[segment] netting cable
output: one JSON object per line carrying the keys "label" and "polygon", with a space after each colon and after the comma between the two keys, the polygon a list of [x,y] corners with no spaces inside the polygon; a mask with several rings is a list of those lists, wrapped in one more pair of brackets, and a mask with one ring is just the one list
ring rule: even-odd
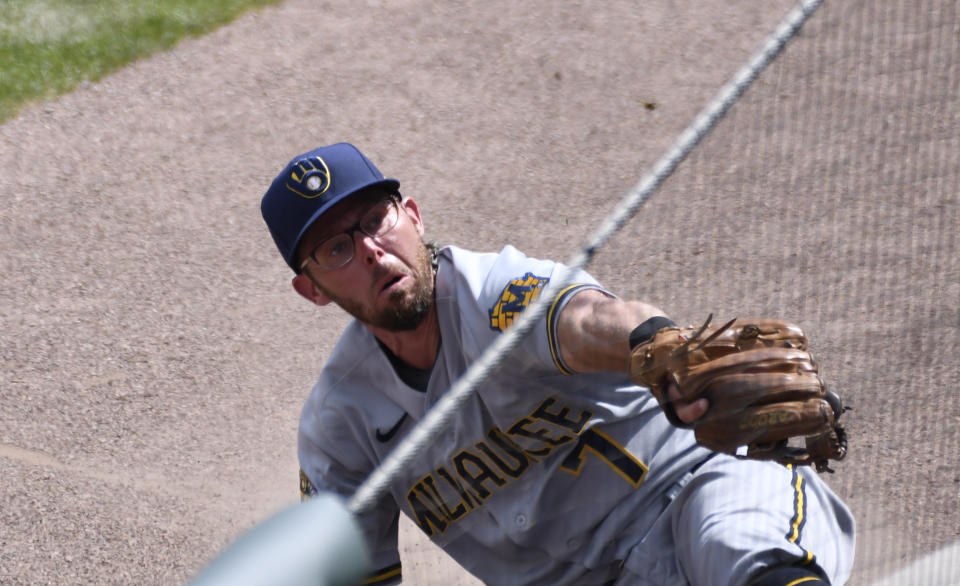
{"label": "netting cable", "polygon": [[585,267],[599,249],[632,218],[643,204],[673,172],[676,168],[713,128],[766,67],[777,57],[824,0],[801,0],[787,15],[763,44],[707,104],[667,151],[628,193],[575,254],[565,263],[567,268],[551,279],[537,298],[508,330],[493,343],[436,404],[360,486],[347,505],[354,514],[370,510],[386,492],[395,476],[414,459],[421,446],[425,445],[442,431],[479,385],[499,364],[544,315],[549,304],[562,289],[569,284],[576,272]]}

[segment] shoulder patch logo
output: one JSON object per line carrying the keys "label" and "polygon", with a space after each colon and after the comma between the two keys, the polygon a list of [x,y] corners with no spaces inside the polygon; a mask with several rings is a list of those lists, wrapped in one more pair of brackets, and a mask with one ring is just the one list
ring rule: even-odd
{"label": "shoulder patch logo", "polygon": [[538,297],[543,287],[549,282],[548,278],[536,276],[528,272],[521,278],[512,280],[503,290],[497,302],[489,311],[491,329],[501,331],[510,326],[524,309]]}
{"label": "shoulder patch logo", "polygon": [[290,190],[304,198],[311,199],[318,197],[328,190],[331,184],[331,178],[329,170],[323,159],[317,156],[312,156],[298,161],[294,166],[286,183],[286,187]]}

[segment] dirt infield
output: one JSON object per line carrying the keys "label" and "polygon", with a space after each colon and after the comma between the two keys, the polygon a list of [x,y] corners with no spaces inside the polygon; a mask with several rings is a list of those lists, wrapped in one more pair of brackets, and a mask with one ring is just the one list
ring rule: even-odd
{"label": "dirt infield", "polygon": [[[63,97],[28,109],[0,127],[0,502],[0,584],[171,584],[183,582],[232,538],[297,498],[296,430],[299,408],[346,318],[335,310],[317,310],[297,297],[259,215],[259,197],[291,155],[342,139],[357,143],[420,204],[429,235],[440,242],[489,251],[510,243],[536,257],[567,258],[794,4],[790,1],[608,2],[574,6],[555,2],[287,1]],[[589,268],[613,292],[658,303],[681,321],[698,322],[710,311],[722,316],[771,314],[797,321],[808,331],[825,377],[850,403],[851,454],[827,480],[855,511],[859,532],[854,585],[868,584],[960,537],[960,394],[960,257],[958,253],[960,162],[960,16],[954,0],[827,2],[785,54]],[[475,582],[404,524],[404,573],[412,584],[470,584]]]}

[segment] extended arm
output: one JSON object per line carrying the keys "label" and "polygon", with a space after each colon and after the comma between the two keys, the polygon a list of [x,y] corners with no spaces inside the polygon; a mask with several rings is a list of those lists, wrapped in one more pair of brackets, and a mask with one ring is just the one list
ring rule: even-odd
{"label": "extended arm", "polygon": [[627,372],[630,351],[628,340],[630,333],[636,326],[652,317],[666,315],[663,311],[652,305],[638,301],[626,301],[611,297],[598,290],[589,289],[579,292],[571,299],[560,315],[557,331],[557,336],[564,362],[577,372],[582,373],[602,371]]}
{"label": "extended arm", "polygon": [[[560,315],[557,330],[557,337],[563,359],[570,368],[580,373],[604,371],[627,372],[630,353],[629,341],[630,333],[640,324],[653,317],[667,315],[657,307],[640,301],[626,301],[611,297],[598,290],[585,290],[576,294],[568,303]],[[689,424],[702,416],[709,406],[707,400],[702,398],[690,403],[677,400],[676,389],[670,389],[670,397],[675,400],[674,407],[678,417]]]}

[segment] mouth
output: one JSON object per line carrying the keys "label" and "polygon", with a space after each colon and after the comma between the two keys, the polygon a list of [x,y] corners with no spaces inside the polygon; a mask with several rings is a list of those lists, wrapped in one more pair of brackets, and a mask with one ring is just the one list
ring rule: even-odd
{"label": "mouth", "polygon": [[404,279],[404,275],[400,274],[401,275],[394,275],[386,278],[381,286],[379,291],[381,294],[387,292],[391,290],[399,283]]}

